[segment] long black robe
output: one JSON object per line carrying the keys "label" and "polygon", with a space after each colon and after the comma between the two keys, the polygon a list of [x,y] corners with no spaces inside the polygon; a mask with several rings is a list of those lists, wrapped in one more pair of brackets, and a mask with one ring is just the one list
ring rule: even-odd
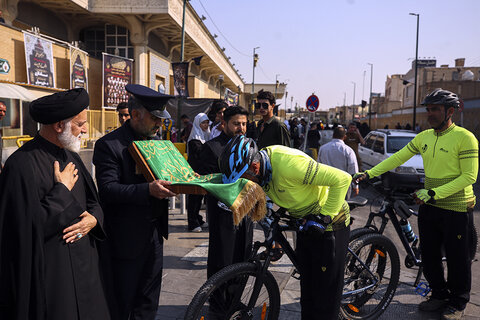
{"label": "long black robe", "polygon": [[[0,319],[38,319],[43,320],[110,319],[100,272],[96,241],[106,238],[102,228],[103,215],[93,181],[78,154],[59,148],[38,135],[33,140],[27,143],[13,154],[7,161],[0,177]],[[99,222],[87,235],[72,244],[66,244],[62,237],[63,229],[80,221],[79,217],[85,210],[94,216]],[[61,171],[69,162],[73,162],[78,170],[79,178],[71,192],[62,183],[55,183],[53,165],[55,160],[59,161]]]}
{"label": "long black robe", "polygon": [[[213,195],[207,194],[207,207],[209,218],[209,246],[207,262],[207,277],[209,278],[223,268],[234,263],[246,261],[249,257],[252,249],[253,233],[253,222],[247,217],[244,218],[238,227],[234,226],[232,213],[219,207],[218,200]],[[225,146],[231,138],[223,132],[218,136],[206,142],[203,146],[199,159],[200,166],[197,172],[203,175],[213,173],[219,173],[218,160]]]}

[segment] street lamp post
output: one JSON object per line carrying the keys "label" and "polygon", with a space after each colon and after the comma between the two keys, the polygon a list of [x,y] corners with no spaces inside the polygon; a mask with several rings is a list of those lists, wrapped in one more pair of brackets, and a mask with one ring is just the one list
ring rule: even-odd
{"label": "street lamp post", "polygon": [[418,49],[419,29],[419,14],[413,13],[409,13],[409,15],[416,16],[417,18],[416,42],[416,47],[415,64],[415,68],[414,95],[413,116],[413,126],[411,127],[415,128],[416,126],[416,112],[417,92],[417,83],[418,63]]}
{"label": "street lamp post", "polygon": [[[253,48],[253,65],[252,82],[252,86],[251,99],[251,103],[253,107],[254,101],[254,97],[255,91],[254,87],[255,75],[255,69],[258,59],[258,55],[255,53],[257,48],[258,49],[261,47],[257,47]],[[253,112],[252,113],[253,115]]]}
{"label": "street lamp post", "polygon": [[222,86],[224,79],[224,75],[219,75],[219,98],[222,99]]}
{"label": "street lamp post", "polygon": [[185,20],[186,4],[187,0],[184,0],[183,3],[183,17],[182,22],[181,47],[181,62],[185,61],[184,60],[184,52],[185,34]]}
{"label": "street lamp post", "polygon": [[373,74],[373,64],[371,63],[366,63],[371,66],[371,72],[370,87],[369,110],[369,127],[371,130],[371,123],[372,105],[372,92]]}
{"label": "street lamp post", "polygon": [[364,98],[364,94],[365,80],[366,72],[364,69],[363,74],[362,92],[362,119],[364,116],[364,107],[363,102]]}
{"label": "street lamp post", "polygon": [[[277,97],[278,81],[278,76],[281,74],[276,74],[275,79],[275,95],[274,93],[275,101]],[[277,111],[275,114],[277,117],[278,115],[278,111],[279,113],[278,107],[277,108],[276,107]]]}
{"label": "street lamp post", "polygon": [[355,95],[356,87],[356,83],[352,81],[352,83],[354,86],[353,92],[353,96],[352,113],[352,122],[354,121],[355,117]]}
{"label": "street lamp post", "polygon": [[277,95],[278,81],[278,76],[281,74],[276,74],[275,79],[275,96],[274,94],[275,100]]}

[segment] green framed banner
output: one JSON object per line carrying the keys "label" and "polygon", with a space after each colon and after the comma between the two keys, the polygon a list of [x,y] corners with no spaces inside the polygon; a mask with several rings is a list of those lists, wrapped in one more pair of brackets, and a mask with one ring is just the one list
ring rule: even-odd
{"label": "green framed banner", "polygon": [[169,181],[173,184],[168,188],[176,193],[201,194],[210,193],[227,206],[232,211],[234,218],[234,223],[238,225],[245,215],[250,215],[253,220],[258,221],[266,214],[266,205],[265,194],[262,188],[256,183],[246,179],[240,179],[234,183],[228,184],[223,184],[221,175],[220,173],[200,176],[195,173],[186,160],[180,153],[170,140],[145,140],[141,141],[134,141],[129,148],[130,153],[134,159],[140,171],[149,182],[157,179]]}

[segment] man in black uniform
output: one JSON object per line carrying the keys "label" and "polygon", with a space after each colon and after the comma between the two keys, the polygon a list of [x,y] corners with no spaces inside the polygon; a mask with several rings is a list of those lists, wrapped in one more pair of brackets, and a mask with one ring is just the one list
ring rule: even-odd
{"label": "man in black uniform", "polygon": [[83,319],[110,319],[99,266],[99,258],[97,250],[98,240],[105,240],[105,235],[102,228],[103,216],[94,183],[78,154],[82,134],[86,133],[88,94],[84,89],[79,88],[43,97],[30,103],[30,116],[43,125],[34,139],[26,143],[7,160],[0,177],[0,319],[78,320]]}
{"label": "man in black uniform", "polygon": [[116,319],[154,319],[157,311],[161,286],[163,263],[163,238],[168,238],[168,197],[176,195],[164,187],[170,183],[159,179],[148,183],[136,167],[135,163],[128,151],[129,145],[135,140],[158,139],[156,134],[161,124],[161,118],[171,118],[165,108],[170,96],[161,94],[149,88],[139,85],[127,85],[126,90],[133,95],[129,100],[128,106],[131,119],[119,128],[98,140],[95,146],[93,162],[96,167],[96,176],[101,203],[105,213],[105,223],[111,256],[112,270],[118,315]]}
{"label": "man in black uniform", "polygon": [[[207,195],[207,207],[209,218],[209,246],[207,268],[207,276],[210,277],[224,267],[234,263],[244,261],[248,258],[252,248],[253,230],[253,222],[246,217],[238,227],[234,226],[232,213],[224,204],[220,202],[212,195]],[[219,173],[218,159],[222,152],[224,147],[233,136],[238,135],[244,135],[246,130],[248,111],[238,105],[225,109],[222,122],[223,130],[219,136],[205,143],[201,153],[199,162],[202,166],[198,173],[204,175],[204,174]]]}

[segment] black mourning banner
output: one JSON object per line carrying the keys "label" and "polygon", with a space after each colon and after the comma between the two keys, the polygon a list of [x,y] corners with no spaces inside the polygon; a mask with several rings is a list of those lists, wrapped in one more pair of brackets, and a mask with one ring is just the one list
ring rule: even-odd
{"label": "black mourning banner", "polygon": [[54,77],[53,62],[52,44],[51,42],[40,38],[34,35],[28,33],[24,33],[24,38],[26,61],[28,84],[49,87],[55,87]]}
{"label": "black mourning banner", "polygon": [[227,88],[225,90],[224,100],[229,106],[233,106],[238,105],[239,101],[239,95],[236,93]]}
{"label": "black mourning banner", "polygon": [[133,60],[130,59],[103,53],[103,106],[106,107],[115,108],[120,102],[127,102],[129,96],[125,88],[126,85],[132,83],[133,67]]}
{"label": "black mourning banner", "polygon": [[176,95],[183,97],[187,97],[189,96],[188,89],[188,71],[189,63],[187,62],[180,62],[176,63],[172,63],[173,75],[175,94]]}
{"label": "black mourning banner", "polygon": [[76,48],[70,47],[70,71],[71,75],[70,79],[71,81],[70,88],[83,88],[88,91],[87,71],[87,67],[86,63],[87,55],[86,53]]}

